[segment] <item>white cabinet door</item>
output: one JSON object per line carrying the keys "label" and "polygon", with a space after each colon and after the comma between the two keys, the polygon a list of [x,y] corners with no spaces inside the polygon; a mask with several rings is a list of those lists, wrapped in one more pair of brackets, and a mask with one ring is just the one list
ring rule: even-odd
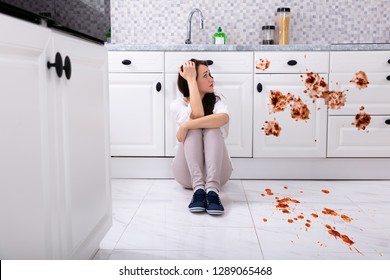
{"label": "white cabinet door", "polygon": [[367,88],[358,89],[355,84],[350,82],[354,78],[355,74],[354,72],[346,73],[338,73],[330,74],[330,90],[343,91],[346,97],[346,101],[345,106],[337,110],[329,109],[329,115],[356,115],[359,111],[361,106],[364,106],[365,110],[368,114],[384,115],[390,113],[390,81],[386,79],[388,76],[390,80],[390,68],[388,73],[366,73],[369,81]]}
{"label": "white cabinet door", "polygon": [[[252,82],[253,76],[250,74],[213,74],[215,81],[215,92],[223,97],[228,107],[230,115],[229,128],[229,134],[226,141],[228,152],[231,157],[252,157],[252,112],[251,108],[252,100]],[[166,156],[174,156],[177,149],[177,143],[176,136],[177,125],[170,112],[170,105],[175,98],[183,96],[177,89],[177,74],[166,74],[166,92],[165,109],[166,113],[165,117],[166,125]]]}
{"label": "white cabinet door", "polygon": [[111,156],[164,156],[164,89],[163,85],[164,77],[162,73],[152,74],[109,73],[110,87],[110,104]]}
{"label": "white cabinet door", "polygon": [[53,33],[52,55],[59,51],[65,61],[66,55],[70,58],[72,70],[70,79],[65,78],[65,72],[62,78],[54,78],[57,101],[56,105],[57,113],[57,129],[60,165],[63,171],[63,176],[67,233],[67,258],[85,259],[91,256],[111,224],[111,201],[109,163],[108,118],[108,81],[107,50],[101,46],[76,39],[74,37]]}
{"label": "white cabinet door", "polygon": [[[255,76],[254,89],[254,105],[253,110],[254,114],[253,135],[253,157],[260,157],[326,157],[326,137],[327,109],[322,99],[314,102],[304,93],[305,87],[300,74],[263,74]],[[268,109],[270,90],[278,90],[285,94],[290,93],[299,98],[308,106],[310,113],[308,120],[296,120],[292,118],[289,107],[282,112],[278,112],[269,114]],[[278,137],[271,135],[267,136],[262,129],[266,121],[275,120],[279,123],[281,130]],[[261,84],[262,89],[261,92],[257,92],[258,84]],[[324,77],[327,82],[327,75],[320,75]]]}
{"label": "white cabinet door", "polygon": [[2,29],[2,35],[0,39],[0,78],[1,82],[0,101],[0,125],[1,129],[0,144],[1,149],[0,164],[1,171],[0,180],[0,259],[45,259],[58,257],[52,244],[56,242],[51,234],[51,230],[56,231],[55,227],[51,225],[51,216],[54,214],[47,211],[50,207],[50,200],[52,196],[51,187],[55,188],[49,178],[50,170],[49,154],[47,153],[48,133],[46,125],[41,118],[46,116],[46,86],[46,49],[50,39],[50,30],[0,14],[0,25]]}
{"label": "white cabinet door", "polygon": [[390,115],[387,116],[371,116],[371,121],[368,127],[364,130],[358,130],[352,123],[356,120],[354,116],[329,116],[328,139],[328,157],[390,157]]}

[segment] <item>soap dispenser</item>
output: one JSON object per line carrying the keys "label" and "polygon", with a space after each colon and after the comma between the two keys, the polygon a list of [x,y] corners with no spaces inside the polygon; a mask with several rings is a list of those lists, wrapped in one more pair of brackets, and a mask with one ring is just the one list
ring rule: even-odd
{"label": "soap dispenser", "polygon": [[220,45],[225,44],[226,44],[226,34],[222,32],[222,28],[220,27],[218,27],[218,29],[217,33],[214,34],[214,44]]}

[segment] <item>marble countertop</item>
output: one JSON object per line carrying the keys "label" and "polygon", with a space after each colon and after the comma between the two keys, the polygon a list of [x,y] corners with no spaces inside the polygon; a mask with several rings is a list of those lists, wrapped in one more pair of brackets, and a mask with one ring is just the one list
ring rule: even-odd
{"label": "marble countertop", "polygon": [[382,44],[318,44],[282,45],[224,45],[202,44],[192,44],[188,45],[184,44],[107,44],[106,46],[109,51],[351,51],[390,50],[390,44]]}

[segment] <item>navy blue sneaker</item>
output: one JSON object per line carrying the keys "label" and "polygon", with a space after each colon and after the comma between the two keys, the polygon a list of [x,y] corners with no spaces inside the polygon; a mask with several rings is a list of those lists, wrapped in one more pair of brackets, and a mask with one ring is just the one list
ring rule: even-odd
{"label": "navy blue sneaker", "polygon": [[217,193],[213,191],[209,191],[206,196],[207,203],[207,207],[206,210],[208,214],[215,215],[220,215],[224,213],[224,208]]}
{"label": "navy blue sneaker", "polygon": [[191,212],[204,212],[206,209],[206,195],[205,190],[201,189],[198,189],[193,195],[191,202],[188,207]]}

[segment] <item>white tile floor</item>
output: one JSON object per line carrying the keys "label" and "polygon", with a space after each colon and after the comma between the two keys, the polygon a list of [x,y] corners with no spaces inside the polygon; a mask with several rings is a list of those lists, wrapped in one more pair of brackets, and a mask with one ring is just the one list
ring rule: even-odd
{"label": "white tile floor", "polygon": [[[211,216],[205,213],[198,214],[190,213],[187,208],[192,196],[192,192],[183,188],[173,180],[151,180],[115,179],[112,184],[113,196],[113,225],[101,244],[95,259],[135,259],[139,260],[154,259],[199,259],[203,260],[216,259],[264,259],[268,260],[287,259],[390,259],[390,181],[276,181],[254,180],[231,180],[222,188],[221,199],[225,208],[225,214],[221,216]],[[287,201],[282,209],[277,207],[277,199],[290,198],[299,202]],[[334,215],[325,214],[325,208],[335,211]],[[290,213],[282,213],[283,209],[287,209]],[[353,243],[348,246],[348,237]],[[328,194],[321,190],[329,190]]]}

